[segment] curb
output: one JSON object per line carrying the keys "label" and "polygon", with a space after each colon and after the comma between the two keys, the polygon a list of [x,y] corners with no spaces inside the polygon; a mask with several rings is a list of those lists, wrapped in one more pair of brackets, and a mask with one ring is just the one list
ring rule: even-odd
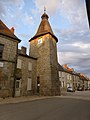
{"label": "curb", "polygon": [[8,104],[19,103],[32,101],[45,99],[52,98],[51,96],[26,96],[24,97],[9,98],[4,98],[6,99],[0,98],[0,105],[3,104]]}

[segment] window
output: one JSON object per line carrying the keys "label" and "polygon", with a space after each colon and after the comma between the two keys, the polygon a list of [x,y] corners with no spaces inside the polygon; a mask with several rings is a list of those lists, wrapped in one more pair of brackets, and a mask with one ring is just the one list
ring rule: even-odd
{"label": "window", "polygon": [[64,79],[65,74],[66,73],[62,72],[62,76]]}
{"label": "window", "polygon": [[41,37],[38,41],[38,44],[41,44],[42,43],[42,39]]}
{"label": "window", "polygon": [[21,60],[19,58],[17,61],[17,68],[20,68],[21,70]]}
{"label": "window", "polygon": [[59,77],[63,77],[61,76],[62,72],[60,71],[59,71]]}
{"label": "window", "polygon": [[65,84],[65,82],[63,80],[61,83],[61,87],[64,88]]}
{"label": "window", "polygon": [[16,88],[19,88],[19,81],[16,81]]}
{"label": "window", "polygon": [[27,90],[32,90],[32,79],[30,78],[28,78],[27,83]]}
{"label": "window", "polygon": [[0,62],[0,67],[3,67],[4,66],[3,62]]}
{"label": "window", "polygon": [[69,74],[67,74],[67,78],[69,81]]}
{"label": "window", "polygon": [[41,92],[40,91],[40,78],[41,77],[37,76],[37,93]]}
{"label": "window", "polygon": [[4,45],[0,44],[0,58],[2,58],[3,54]]}
{"label": "window", "polygon": [[72,80],[72,76],[70,74],[70,80]]}
{"label": "window", "polygon": [[32,71],[32,64],[33,63],[29,62],[28,69],[30,71]]}

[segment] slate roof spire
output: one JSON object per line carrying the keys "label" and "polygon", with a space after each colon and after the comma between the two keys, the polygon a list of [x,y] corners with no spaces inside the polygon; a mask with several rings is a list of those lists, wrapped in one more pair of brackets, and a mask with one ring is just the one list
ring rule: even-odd
{"label": "slate roof spire", "polygon": [[50,34],[51,35],[55,38],[56,42],[58,42],[58,40],[56,36],[54,34],[52,29],[48,20],[49,17],[46,13],[46,8],[44,8],[44,12],[42,16],[41,17],[41,22],[37,31],[34,37],[33,37],[29,40],[31,41],[40,36],[42,36],[46,34]]}

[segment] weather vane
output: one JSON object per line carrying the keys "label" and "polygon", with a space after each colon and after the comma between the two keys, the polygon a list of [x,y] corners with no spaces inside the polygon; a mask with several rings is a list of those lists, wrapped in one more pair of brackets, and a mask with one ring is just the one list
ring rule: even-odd
{"label": "weather vane", "polygon": [[46,7],[44,5],[44,13],[46,13]]}

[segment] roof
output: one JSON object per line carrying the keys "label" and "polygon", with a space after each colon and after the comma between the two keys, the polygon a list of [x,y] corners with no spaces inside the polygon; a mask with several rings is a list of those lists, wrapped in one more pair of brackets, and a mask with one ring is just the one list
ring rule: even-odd
{"label": "roof", "polygon": [[69,73],[73,75],[79,76],[77,72],[73,71],[71,71],[65,68],[58,63],[58,70],[64,72]]}
{"label": "roof", "polygon": [[41,17],[42,19],[38,29],[35,35],[34,34],[34,38],[33,36],[29,41],[31,41],[40,36],[42,36],[46,34],[50,34],[51,36],[55,38],[56,42],[58,42],[58,40],[56,36],[54,34],[51,27],[49,22],[48,19],[49,18],[47,14],[45,12]]}
{"label": "roof", "polygon": [[22,41],[16,37],[12,31],[11,33],[11,31],[0,19],[0,35],[2,35],[16,40],[19,42]]}
{"label": "roof", "polygon": [[65,67],[61,66],[58,62],[58,70],[64,72],[68,72],[63,68]]}
{"label": "roof", "polygon": [[23,54],[19,52],[18,55],[18,56],[22,56],[27,58],[31,58],[32,59],[37,60],[37,58],[32,57],[26,54],[26,55]]}

